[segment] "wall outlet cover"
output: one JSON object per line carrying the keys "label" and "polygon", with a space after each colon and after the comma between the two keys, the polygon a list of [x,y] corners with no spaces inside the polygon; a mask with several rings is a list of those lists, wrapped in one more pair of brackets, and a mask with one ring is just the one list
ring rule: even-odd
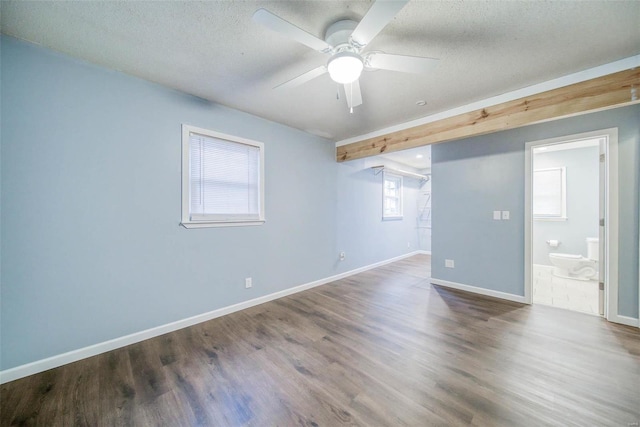
{"label": "wall outlet cover", "polygon": [[510,218],[510,211],[502,211],[502,219],[505,220],[509,220]]}
{"label": "wall outlet cover", "polygon": [[245,278],[245,288],[247,288],[247,289],[252,287],[252,278]]}
{"label": "wall outlet cover", "polygon": [[501,211],[493,211],[493,219],[496,220],[500,220],[501,218]]}

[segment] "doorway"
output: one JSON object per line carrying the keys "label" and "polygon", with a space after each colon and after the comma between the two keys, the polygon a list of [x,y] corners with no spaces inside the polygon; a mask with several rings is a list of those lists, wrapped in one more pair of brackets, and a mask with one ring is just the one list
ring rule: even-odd
{"label": "doorway", "polygon": [[617,128],[526,143],[525,158],[525,298],[528,303],[541,304],[603,316],[610,320],[617,312]]}

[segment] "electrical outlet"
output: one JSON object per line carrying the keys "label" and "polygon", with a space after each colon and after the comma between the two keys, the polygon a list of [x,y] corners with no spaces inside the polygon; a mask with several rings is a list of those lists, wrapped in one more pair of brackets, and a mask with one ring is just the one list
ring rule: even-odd
{"label": "electrical outlet", "polygon": [[252,288],[252,278],[248,277],[250,278],[245,278],[245,288]]}
{"label": "electrical outlet", "polygon": [[502,219],[505,220],[509,220],[510,218],[510,211],[502,211]]}
{"label": "electrical outlet", "polygon": [[454,260],[448,259],[446,259],[445,262],[445,267],[448,268],[455,268],[455,265]]}
{"label": "electrical outlet", "polygon": [[339,254],[339,257],[340,261],[344,261],[346,257],[346,253],[343,251],[342,250]]}
{"label": "electrical outlet", "polygon": [[500,220],[501,218],[501,211],[493,211],[493,219],[496,220]]}

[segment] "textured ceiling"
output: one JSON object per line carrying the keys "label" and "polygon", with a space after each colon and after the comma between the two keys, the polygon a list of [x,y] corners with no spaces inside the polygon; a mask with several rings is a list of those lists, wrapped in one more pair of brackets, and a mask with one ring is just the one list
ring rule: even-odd
{"label": "textured ceiling", "polygon": [[[349,114],[344,99],[336,100],[337,86],[325,75],[292,90],[272,90],[274,86],[327,62],[327,57],[254,23],[250,17],[256,9],[263,7],[322,39],[327,26],[337,20],[347,18],[360,20],[372,3],[368,1],[302,1],[128,2],[50,2],[0,1],[2,32],[79,58],[133,75],[278,122],[335,140],[359,135],[620,59],[640,53],[640,1],[482,1],[414,1],[407,5],[366,49],[390,53],[440,58],[439,66],[426,76],[383,71],[364,72],[360,80],[364,103]],[[418,100],[427,101],[425,106],[416,106]]]}

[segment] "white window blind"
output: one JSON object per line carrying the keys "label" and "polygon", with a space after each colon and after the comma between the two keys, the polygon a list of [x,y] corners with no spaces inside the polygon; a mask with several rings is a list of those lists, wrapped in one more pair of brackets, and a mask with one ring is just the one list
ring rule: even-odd
{"label": "white window blind", "polygon": [[551,169],[535,170],[533,176],[533,211],[534,217],[545,218],[562,218],[566,217],[566,189],[565,168],[549,168]]}
{"label": "white window blind", "polygon": [[383,218],[391,219],[392,218],[402,218],[403,213],[402,210],[402,177],[397,175],[390,174],[385,172],[383,178]]}
{"label": "white window blind", "polygon": [[229,140],[228,136],[218,138],[221,134],[188,128],[188,133],[182,137],[188,139],[188,176],[183,176],[188,182],[188,189],[182,188],[188,192],[188,212],[183,208],[183,222],[190,222],[231,223],[263,221],[262,171],[263,147],[261,143]]}

